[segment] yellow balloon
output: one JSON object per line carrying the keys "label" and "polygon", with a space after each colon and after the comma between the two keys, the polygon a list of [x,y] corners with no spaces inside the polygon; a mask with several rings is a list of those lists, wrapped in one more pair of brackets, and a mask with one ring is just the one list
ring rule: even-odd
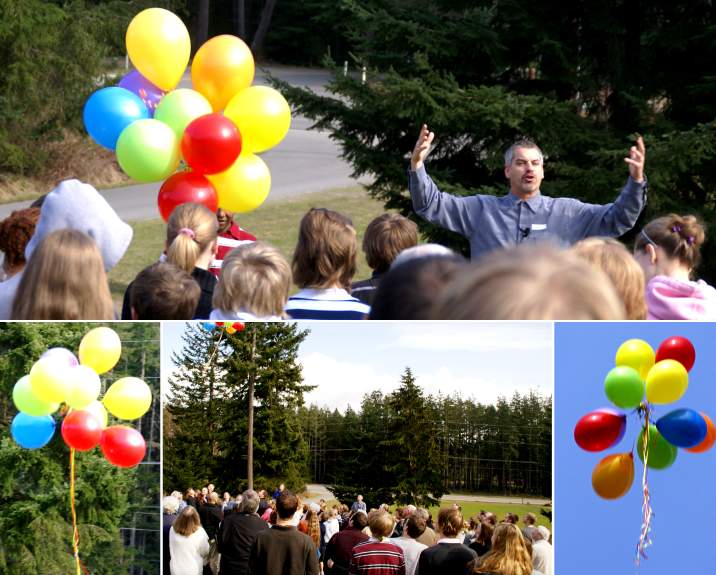
{"label": "yellow balloon", "polygon": [[101,382],[99,377],[95,371],[90,367],[83,365],[80,365],[70,368],[72,385],[67,397],[66,401],[69,406],[75,409],[80,410],[84,409],[89,405],[96,400],[101,390]]}
{"label": "yellow balloon", "polygon": [[151,391],[146,383],[141,379],[133,377],[125,377],[114,382],[107,391],[102,401],[109,412],[117,418],[129,420],[139,418],[145,414],[151,405],[152,399]]}
{"label": "yellow balloon", "polygon": [[65,401],[72,387],[72,381],[70,373],[70,368],[66,363],[61,360],[50,358],[37,360],[31,369],[29,376],[30,387],[33,395],[37,398],[43,401],[60,403]]}
{"label": "yellow balloon", "polygon": [[111,329],[107,327],[99,327],[91,330],[82,338],[79,349],[79,359],[81,364],[88,366],[94,370],[97,374],[102,374],[112,369],[118,361],[121,355],[121,342],[119,336]]}
{"label": "yellow balloon", "polygon": [[96,400],[83,408],[83,411],[86,411],[90,413],[100,422],[103,429],[107,427],[108,421],[108,414],[106,409],[100,401]]}
{"label": "yellow balloon", "polygon": [[633,482],[634,476],[634,465],[632,453],[623,453],[610,455],[602,459],[595,467],[592,474],[592,485],[595,492],[601,497],[607,499],[616,499],[621,497],[627,493]]}
{"label": "yellow balloon", "polygon": [[645,341],[638,339],[631,339],[626,341],[618,348],[615,359],[615,366],[629,366],[636,370],[640,375],[642,379],[645,379],[647,374],[655,362],[655,353],[651,346]]}
{"label": "yellow balloon", "polygon": [[191,49],[189,33],[181,19],[171,12],[161,8],[149,8],[136,15],[129,24],[126,34],[126,42],[127,52],[133,64],[142,75],[151,82],[165,91],[173,89],[180,81],[188,65]]}
{"label": "yellow balloon", "polygon": [[670,359],[666,359],[659,362],[654,365],[649,372],[646,378],[646,396],[648,402],[656,404],[667,404],[676,401],[682,397],[686,391],[688,386],[688,373],[684,366],[678,361]]}
{"label": "yellow balloon", "polygon": [[237,330],[231,326],[227,327],[226,328],[226,332],[231,335],[232,334],[236,333]]}
{"label": "yellow balloon", "polygon": [[257,208],[264,202],[270,191],[271,181],[270,171],[262,159],[251,153],[241,154],[229,169],[218,174],[206,175],[214,187],[217,193],[219,207],[228,211],[240,213],[249,212]]}
{"label": "yellow balloon", "polygon": [[231,98],[240,91],[249,87],[253,81],[255,69],[253,57],[249,48],[240,38],[230,35],[221,35],[210,39],[200,47],[193,59],[191,70],[193,88],[205,96],[211,104],[215,113],[224,109]]}
{"label": "yellow balloon", "polygon": [[291,118],[291,111],[288,103],[280,92],[268,86],[251,86],[235,95],[229,102],[224,111],[224,115],[231,119],[239,129],[242,139],[242,150],[249,152],[258,153],[274,147],[284,138],[290,128]]}

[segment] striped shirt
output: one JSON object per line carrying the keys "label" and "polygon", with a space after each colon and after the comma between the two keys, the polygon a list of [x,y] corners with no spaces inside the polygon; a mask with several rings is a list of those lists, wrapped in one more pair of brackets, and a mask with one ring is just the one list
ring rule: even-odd
{"label": "striped shirt", "polygon": [[406,571],[404,555],[402,549],[393,543],[385,542],[381,542],[376,539],[371,537],[368,541],[357,544],[353,549],[349,570],[349,575],[367,574],[372,575],[405,575]]}
{"label": "striped shirt", "polygon": [[256,241],[256,237],[239,227],[236,223],[232,223],[228,231],[218,234],[217,241],[218,246],[216,255],[209,267],[209,271],[218,278],[220,274],[221,267],[224,259],[228,252],[237,247],[243,245]]}
{"label": "striped shirt", "polygon": [[353,297],[345,290],[341,288],[315,289],[307,288],[300,291],[289,298],[284,311],[293,319],[342,320],[357,320],[364,319],[370,313],[370,306]]}

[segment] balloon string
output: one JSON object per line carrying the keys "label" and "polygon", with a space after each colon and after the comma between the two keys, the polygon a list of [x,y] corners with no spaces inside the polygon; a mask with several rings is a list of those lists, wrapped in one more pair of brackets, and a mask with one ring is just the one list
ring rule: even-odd
{"label": "balloon string", "polygon": [[642,522],[640,538],[637,546],[636,565],[640,565],[641,558],[648,559],[646,549],[653,544],[650,537],[651,529],[652,508],[650,504],[650,494],[647,475],[648,465],[649,429],[649,421],[650,411],[647,403],[644,408],[645,418],[645,428],[643,446],[643,467],[642,488],[643,492],[642,513]]}
{"label": "balloon string", "polygon": [[70,447],[70,489],[71,509],[73,525],[73,548],[76,565],[76,574],[79,575],[83,572],[88,575],[89,575],[89,571],[79,558],[79,532],[77,527],[75,503],[75,449]]}

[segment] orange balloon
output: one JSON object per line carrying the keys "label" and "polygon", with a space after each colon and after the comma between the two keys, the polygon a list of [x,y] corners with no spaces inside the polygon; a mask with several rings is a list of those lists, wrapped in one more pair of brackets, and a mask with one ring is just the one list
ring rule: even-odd
{"label": "orange balloon", "polygon": [[684,449],[687,451],[697,453],[702,453],[712,448],[716,442],[716,427],[710,418],[705,413],[699,412],[706,422],[707,426],[707,433],[703,441],[694,447]]}
{"label": "orange balloon", "polygon": [[633,482],[634,476],[634,463],[632,453],[623,453],[610,455],[602,459],[593,470],[592,477],[592,486],[597,495],[606,499],[618,499],[627,493]]}
{"label": "orange balloon", "polygon": [[207,98],[211,104],[214,112],[218,112],[224,109],[231,98],[240,91],[250,86],[253,81],[255,69],[253,56],[249,48],[240,38],[230,35],[221,35],[212,38],[202,45],[194,57],[191,70],[193,88]]}
{"label": "orange balloon", "polygon": [[225,328],[227,333],[229,334],[233,334],[236,333],[237,330],[231,326]]}

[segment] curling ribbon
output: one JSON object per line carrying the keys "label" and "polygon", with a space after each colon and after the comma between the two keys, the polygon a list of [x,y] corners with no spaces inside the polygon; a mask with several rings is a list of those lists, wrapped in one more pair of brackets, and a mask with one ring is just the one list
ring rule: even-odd
{"label": "curling ribbon", "polygon": [[636,566],[640,565],[641,558],[648,559],[646,549],[653,544],[650,537],[651,527],[652,509],[650,503],[650,495],[647,476],[648,464],[649,428],[649,420],[650,412],[649,405],[645,403],[641,407],[645,415],[643,450],[643,467],[642,488],[643,492],[642,513],[642,523],[640,537],[637,547],[636,562]]}
{"label": "curling ribbon", "polygon": [[76,575],[82,575],[83,570],[85,574],[89,575],[88,570],[80,560],[79,555],[79,532],[77,526],[75,503],[75,449],[70,447],[70,492],[71,508],[73,527],[73,550],[76,567]]}

